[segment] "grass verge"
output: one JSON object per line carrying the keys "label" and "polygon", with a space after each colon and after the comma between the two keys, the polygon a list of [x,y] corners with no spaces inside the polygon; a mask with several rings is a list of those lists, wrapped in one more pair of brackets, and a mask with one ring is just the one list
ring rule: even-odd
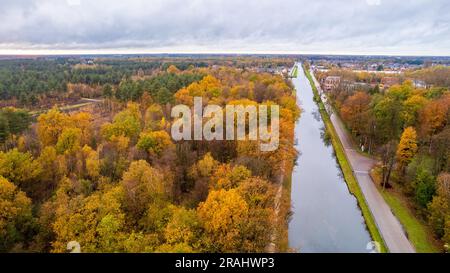
{"label": "grass verge", "polygon": [[282,225],[279,225],[277,246],[279,252],[285,253],[286,252],[291,252],[289,248],[289,220],[291,213],[291,189],[292,175],[292,171],[286,173],[290,174],[286,176],[283,182],[283,187],[282,194],[280,202],[279,220]]}
{"label": "grass verge", "polygon": [[432,232],[428,226],[415,216],[415,215],[404,196],[394,189],[389,189],[383,190],[378,186],[380,179],[376,172],[372,172],[371,175],[378,187],[380,192],[387,203],[404,228],[407,234],[409,239],[418,253],[437,253],[441,252],[437,242],[432,236]]}
{"label": "grass verge", "polygon": [[298,74],[298,67],[299,66],[295,65],[291,74],[292,79],[293,78],[297,78]]}
{"label": "grass verge", "polygon": [[385,243],[379,231],[372,214],[368,206],[364,196],[355,177],[354,176],[352,170],[345,153],[342,144],[326,111],[324,105],[319,96],[317,89],[310,73],[305,67],[304,69],[305,74],[309,81],[314,93],[314,100],[318,103],[320,112],[327,131],[330,137],[338,161],[349,189],[349,190],[356,198],[366,223],[366,225],[373,240],[380,243],[381,250],[382,254],[388,251]]}

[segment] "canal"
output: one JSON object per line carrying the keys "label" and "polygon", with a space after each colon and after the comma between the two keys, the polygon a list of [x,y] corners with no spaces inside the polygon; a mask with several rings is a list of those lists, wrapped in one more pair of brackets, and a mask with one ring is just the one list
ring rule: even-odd
{"label": "canal", "polygon": [[324,125],[317,106],[313,99],[313,92],[308,80],[304,74],[302,66],[298,63],[298,77],[292,79],[297,93],[297,102],[302,110],[302,114],[295,127],[296,147],[299,153],[298,159],[292,175],[291,198],[293,216],[289,224],[289,247],[299,252],[370,252],[367,248],[368,243],[372,240],[368,232],[356,199],[349,191],[335,157],[333,147],[324,140]]}

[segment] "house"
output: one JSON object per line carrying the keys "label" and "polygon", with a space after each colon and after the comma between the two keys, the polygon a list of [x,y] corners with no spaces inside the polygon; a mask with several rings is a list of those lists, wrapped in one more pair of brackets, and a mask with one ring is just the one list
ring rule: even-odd
{"label": "house", "polygon": [[381,80],[380,88],[383,89],[388,88],[392,86],[400,83],[400,82],[399,78],[395,77],[383,77]]}
{"label": "house", "polygon": [[341,79],[341,77],[337,76],[329,76],[324,79],[323,87],[324,91],[329,92],[333,90],[339,86]]}
{"label": "house", "polygon": [[355,82],[343,80],[340,82],[340,86],[341,90],[344,90],[349,92],[358,91],[366,91],[368,92],[372,90],[377,85],[360,82]]}
{"label": "house", "polygon": [[415,88],[419,88],[424,89],[422,88],[427,88],[427,85],[425,81],[421,80],[419,80],[415,79],[414,81],[413,79],[413,84]]}

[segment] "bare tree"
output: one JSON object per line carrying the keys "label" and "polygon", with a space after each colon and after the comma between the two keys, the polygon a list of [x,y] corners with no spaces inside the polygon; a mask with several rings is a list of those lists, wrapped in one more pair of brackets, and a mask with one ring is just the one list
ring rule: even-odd
{"label": "bare tree", "polygon": [[391,174],[395,161],[396,152],[397,146],[397,142],[393,140],[392,140],[387,143],[382,146],[381,145],[380,151],[382,162],[382,179],[383,191],[389,182]]}

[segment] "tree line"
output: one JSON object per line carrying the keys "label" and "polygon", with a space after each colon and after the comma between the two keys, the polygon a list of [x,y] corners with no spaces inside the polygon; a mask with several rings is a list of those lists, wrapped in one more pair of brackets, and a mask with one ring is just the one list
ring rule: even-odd
{"label": "tree line", "polygon": [[[440,87],[436,86],[426,89],[415,88],[412,81],[406,80],[401,84],[395,85],[384,91],[376,90],[350,90],[338,87],[328,94],[336,110],[353,136],[358,145],[366,151],[379,157],[381,162],[377,169],[380,176],[383,188],[392,187],[399,188],[409,199],[414,206],[418,215],[427,221],[444,245],[450,243],[450,140],[450,92],[447,86]],[[442,73],[441,68],[434,68]],[[422,70],[415,73],[423,73]],[[424,79],[428,77],[423,75]]]}

